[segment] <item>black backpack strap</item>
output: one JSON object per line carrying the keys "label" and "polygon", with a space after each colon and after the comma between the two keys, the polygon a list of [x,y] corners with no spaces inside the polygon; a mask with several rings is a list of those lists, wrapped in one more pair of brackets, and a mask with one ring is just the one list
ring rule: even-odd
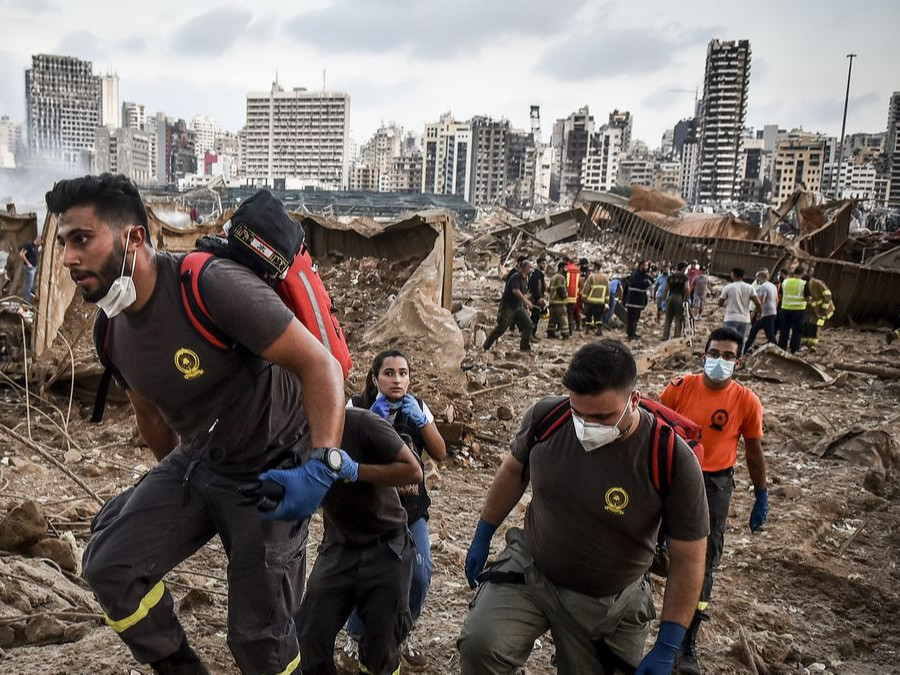
{"label": "black backpack strap", "polygon": [[529,441],[529,454],[524,463],[521,474],[521,478],[523,483],[527,482],[529,478],[529,468],[530,450],[538,443],[545,441],[553,435],[565,422],[571,418],[571,412],[570,401],[568,397],[564,397],[560,402],[555,405],[546,413],[542,416],[534,427],[534,431]]}
{"label": "black backpack strap", "polygon": [[103,311],[98,311],[94,322],[92,334],[95,349],[101,364],[104,368],[97,390],[90,422],[95,424],[101,422],[105,411],[106,401],[110,382],[116,370],[109,356],[109,348],[110,320]]}
{"label": "black backpack strap", "polygon": [[674,466],[674,452],[676,441],[676,431],[653,413],[651,432],[650,464],[649,468],[651,480],[655,488],[663,500],[667,496],[672,480]]}

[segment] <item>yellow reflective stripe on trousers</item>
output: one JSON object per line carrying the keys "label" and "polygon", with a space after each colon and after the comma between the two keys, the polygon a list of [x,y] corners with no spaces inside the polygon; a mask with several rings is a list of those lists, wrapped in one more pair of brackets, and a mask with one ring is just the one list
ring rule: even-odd
{"label": "yellow reflective stripe on trousers", "polygon": [[104,618],[106,622],[115,632],[120,633],[135,625],[146,617],[149,612],[161,599],[165,591],[165,586],[161,580],[142,598],[136,611],[127,617],[120,620],[114,620],[104,613]]}
{"label": "yellow reflective stripe on trousers", "polygon": [[705,611],[708,607],[709,603],[708,601],[699,601],[697,605],[697,610],[701,611]]}
{"label": "yellow reflective stripe on trousers", "polygon": [[284,670],[279,672],[275,675],[289,675],[295,671],[299,665],[301,660],[301,656],[299,652],[298,652],[297,656],[290,662]]}

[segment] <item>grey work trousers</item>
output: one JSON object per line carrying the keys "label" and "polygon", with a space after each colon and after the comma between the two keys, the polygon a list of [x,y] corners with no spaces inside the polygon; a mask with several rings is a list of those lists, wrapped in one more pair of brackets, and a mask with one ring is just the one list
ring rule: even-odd
{"label": "grey work trousers", "polygon": [[228,558],[228,645],[241,672],[291,673],[299,660],[299,646],[293,618],[300,604],[305,574],[305,552],[308,522],[265,521],[253,506],[241,506],[237,488],[244,481],[217,473],[211,460],[197,462],[181,449],[175,449],[135,485],[110,500],[96,516],[83,559],[83,574],[106,615],[108,624],[116,631],[140,663],[153,663],[176,652],[185,634],[174,612],[173,598],[162,582],[164,576],[218,533]]}
{"label": "grey work trousers", "polygon": [[333,675],[336,671],[333,656],[336,636],[356,606],[363,624],[359,659],[366,672],[376,675],[394,673],[400,666],[399,646],[407,636],[412,623],[409,610],[409,596],[415,547],[407,528],[366,545],[355,545],[326,540],[321,546],[309,580],[308,589],[296,617],[300,641],[301,671],[304,675]]}
{"label": "grey work trousers", "polygon": [[520,584],[487,582],[480,585],[466,618],[458,641],[463,675],[512,674],[527,661],[535,640],[549,629],[553,635],[559,673],[605,673],[595,644],[602,640],[615,654],[628,663],[637,664],[642,657],[650,623],[655,616],[649,581],[643,576],[615,595],[594,598],[552,583],[538,570],[525,546],[523,530],[512,528],[506,534],[507,546],[489,571],[523,573],[526,583]]}

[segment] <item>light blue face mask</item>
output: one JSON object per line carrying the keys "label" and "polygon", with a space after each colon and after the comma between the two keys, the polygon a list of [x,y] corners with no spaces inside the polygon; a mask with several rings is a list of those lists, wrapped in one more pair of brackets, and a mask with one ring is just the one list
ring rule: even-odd
{"label": "light blue face mask", "polygon": [[704,369],[705,374],[712,380],[718,382],[723,382],[732,377],[735,365],[735,361],[728,361],[722,358],[715,358],[707,356],[705,360]]}

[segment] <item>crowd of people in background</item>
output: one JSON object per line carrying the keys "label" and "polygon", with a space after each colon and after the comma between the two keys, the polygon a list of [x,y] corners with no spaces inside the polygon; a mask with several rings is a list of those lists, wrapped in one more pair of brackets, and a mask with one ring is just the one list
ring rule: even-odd
{"label": "crowd of people in background", "polygon": [[[603,335],[604,330],[624,328],[627,341],[642,340],[641,320],[652,300],[656,310],[653,319],[662,325],[661,340],[693,336],[694,323],[704,317],[710,282],[707,266],[697,260],[655,263],[648,259],[639,259],[627,274],[613,277],[605,272],[602,261],[582,258],[577,262],[566,255],[553,266],[544,256],[533,263],[524,256],[520,256],[514,269],[504,277],[505,287],[500,301],[496,325],[482,345],[487,352],[504,333],[514,327],[520,334],[520,350],[529,352],[533,343],[541,339],[539,329],[542,318],[547,323],[546,338],[568,340],[578,331],[588,335]],[[731,280],[720,293],[716,304],[726,311],[721,325],[732,329],[745,340],[744,354],[755,349],[760,331],[767,341],[795,354],[802,346],[814,353],[819,345],[818,329],[835,313],[831,293],[823,281],[811,277],[801,265],[789,270],[781,270],[772,281],[768,268],[757,270],[753,284],[745,280],[745,269],[731,269]]]}

